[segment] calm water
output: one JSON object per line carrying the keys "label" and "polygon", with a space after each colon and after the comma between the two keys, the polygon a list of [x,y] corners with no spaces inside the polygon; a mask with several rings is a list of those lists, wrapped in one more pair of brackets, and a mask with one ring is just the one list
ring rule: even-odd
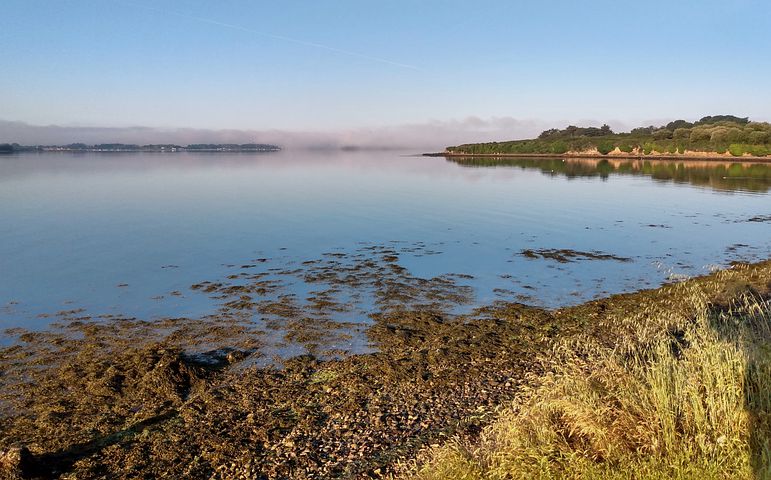
{"label": "calm water", "polygon": [[[499,162],[402,156],[396,153],[347,152],[326,154],[288,151],[276,154],[32,154],[0,157],[0,327],[42,328],[52,320],[46,314],[82,308],[90,314],[119,314],[151,319],[166,316],[200,316],[213,312],[220,301],[189,287],[198,282],[220,280],[256,258],[275,269],[323,258],[325,253],[355,254],[368,246],[389,246],[399,253],[397,262],[414,277],[427,278],[449,273],[469,275],[458,282],[474,288],[473,306],[504,299],[548,306],[571,304],[606,294],[639,289],[702,273],[734,261],[771,258],[771,165],[644,164],[585,161],[517,160]],[[631,261],[593,260],[580,256],[567,263],[521,255],[524,249],[569,249],[628,257]],[[302,296],[311,290],[300,273],[286,288]],[[368,298],[352,294],[359,315],[377,308]]]}

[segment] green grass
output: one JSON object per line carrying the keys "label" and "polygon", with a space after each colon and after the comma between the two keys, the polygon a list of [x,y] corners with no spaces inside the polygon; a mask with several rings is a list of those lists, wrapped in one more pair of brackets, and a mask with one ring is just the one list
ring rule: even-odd
{"label": "green grass", "polygon": [[642,306],[639,314],[619,321],[618,332],[626,331],[612,349],[587,335],[561,341],[542,362],[549,374],[533,380],[535,386],[513,405],[506,407],[474,444],[456,440],[424,452],[417,462],[404,466],[404,477],[418,480],[589,479],[771,479],[771,345],[771,303],[747,295],[731,303],[731,307],[719,311],[708,303],[705,295],[692,288],[684,300],[697,315],[657,313],[653,320]]}

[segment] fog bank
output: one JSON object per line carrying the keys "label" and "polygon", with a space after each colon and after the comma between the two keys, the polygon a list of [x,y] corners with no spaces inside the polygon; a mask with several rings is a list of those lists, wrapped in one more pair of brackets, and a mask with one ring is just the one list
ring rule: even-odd
{"label": "fog bank", "polygon": [[554,126],[554,122],[500,117],[485,119],[477,117],[468,117],[461,120],[434,120],[421,123],[330,131],[244,130],[218,130],[183,128],[123,127],[68,126],[54,125],[33,125],[21,122],[0,120],[0,143],[18,143],[24,145],[56,145],[80,142],[88,144],[105,143],[153,144],[168,143],[184,145],[195,143],[265,143],[276,144],[286,148],[339,148],[343,147],[413,149],[421,151],[438,151],[449,145],[472,142],[513,140],[536,136],[545,129]]}

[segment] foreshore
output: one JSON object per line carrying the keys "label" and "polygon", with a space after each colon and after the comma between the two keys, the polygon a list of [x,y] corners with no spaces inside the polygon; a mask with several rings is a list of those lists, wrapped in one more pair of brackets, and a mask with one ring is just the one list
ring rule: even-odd
{"label": "foreshore", "polygon": [[[454,438],[476,438],[498,409],[531,388],[545,372],[539,358],[550,355],[557,342],[590,337],[611,349],[622,337],[636,334],[627,318],[644,316],[652,321],[662,316],[688,318],[695,313],[684,293],[699,291],[716,307],[746,294],[767,298],[771,290],[771,260],[750,265],[742,264],[705,276],[648,290],[614,296],[552,311],[516,303],[496,303],[466,316],[454,317],[428,310],[394,312],[376,317],[366,334],[377,352],[324,361],[307,355],[288,360],[280,367],[259,367],[243,362],[260,339],[233,340],[233,325],[215,318],[198,321],[171,318],[161,325],[166,336],[148,335],[153,322],[73,319],[60,331],[22,333],[18,344],[0,350],[0,403],[3,413],[0,467],[20,478],[128,478],[164,476],[171,478],[380,478],[427,446]],[[188,354],[189,343],[201,338],[229,346],[212,350],[205,357]]]}

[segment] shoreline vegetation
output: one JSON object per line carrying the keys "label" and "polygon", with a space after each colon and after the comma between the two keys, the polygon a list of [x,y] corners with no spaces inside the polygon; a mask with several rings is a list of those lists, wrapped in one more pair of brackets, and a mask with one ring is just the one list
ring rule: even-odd
{"label": "shoreline vegetation", "polygon": [[467,144],[446,147],[445,151],[426,155],[455,157],[472,156],[495,157],[520,157],[603,158],[607,157],[673,160],[704,160],[737,158],[746,161],[771,162],[771,124],[764,122],[751,122],[749,118],[730,115],[706,116],[694,123],[683,120],[677,120],[662,126],[639,127],[623,133],[614,133],[608,125],[597,127],[585,127],[569,126],[564,129],[550,129],[543,132],[535,139]]}
{"label": "shoreline vegetation", "polygon": [[280,151],[281,147],[270,144],[192,144],[184,146],[173,144],[154,144],[144,145],[113,143],[88,145],[81,143],[76,143],[64,145],[41,145],[27,146],[16,144],[0,143],[0,154],[6,154],[26,152],[152,152],[165,153],[188,152],[275,152]]}
{"label": "shoreline vegetation", "polygon": [[[325,360],[305,355],[285,361],[281,367],[259,367],[243,362],[261,341],[248,335],[237,341],[239,323],[227,318],[169,319],[159,324],[129,318],[113,322],[68,315],[58,321],[61,331],[18,332],[19,343],[0,349],[0,407],[0,472],[11,478],[368,478],[458,479],[469,480],[516,478],[768,478],[770,454],[771,358],[767,340],[771,334],[771,259],[754,265],[742,264],[702,277],[553,310],[501,302],[480,309],[471,316],[452,317],[430,309],[398,310],[374,316],[366,334],[375,352]],[[186,349],[197,340],[213,350],[193,356]]]}
{"label": "shoreline vegetation", "polygon": [[750,290],[721,306],[697,288],[685,288],[679,301],[692,307],[692,314],[682,317],[663,311],[652,323],[645,313],[649,305],[641,304],[643,314],[621,318],[627,333],[611,346],[590,335],[559,340],[541,362],[545,374],[531,380],[531,389],[500,409],[495,420],[471,440],[456,436],[453,440],[424,450],[417,460],[404,466],[403,479],[421,480],[588,479],[771,479],[771,350],[767,342],[771,334],[771,302]]}

